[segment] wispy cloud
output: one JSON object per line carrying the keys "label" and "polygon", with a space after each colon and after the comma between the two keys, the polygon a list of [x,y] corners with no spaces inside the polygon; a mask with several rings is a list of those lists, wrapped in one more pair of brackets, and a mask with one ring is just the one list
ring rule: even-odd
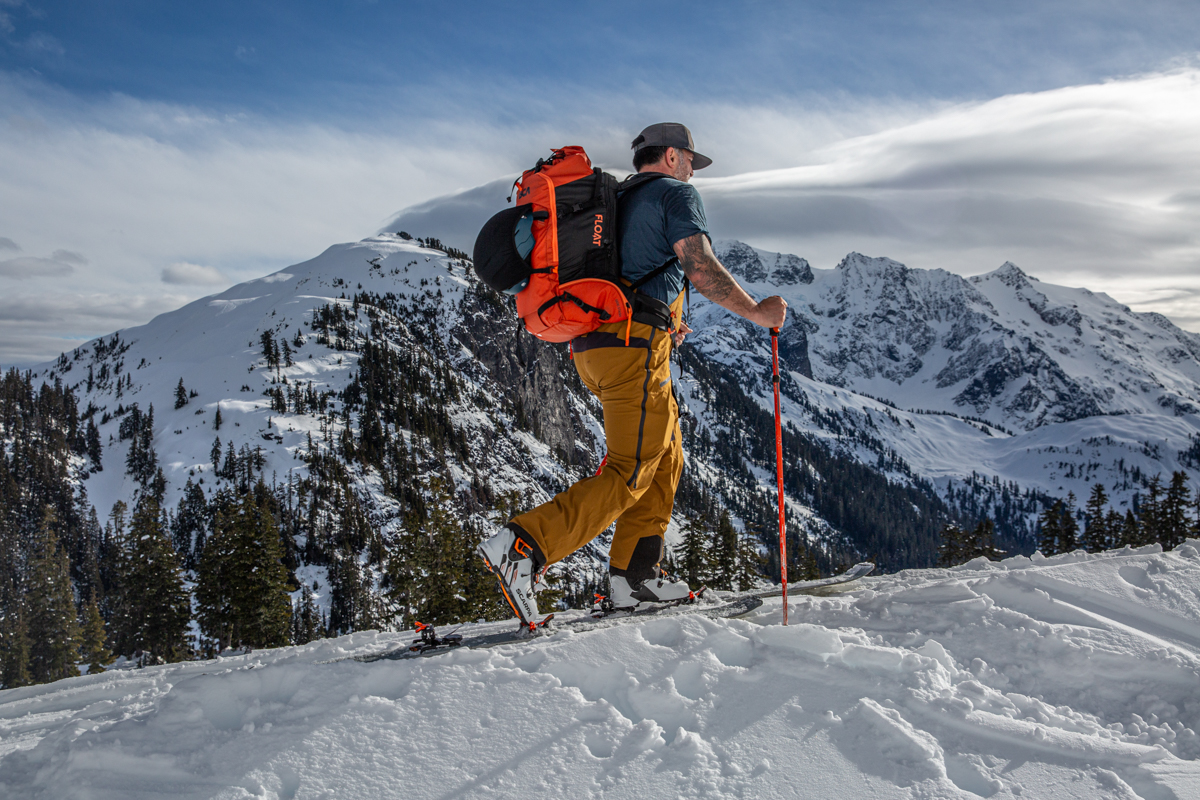
{"label": "wispy cloud", "polygon": [[22,0],[0,0],[0,34],[10,34],[15,32],[15,26],[12,19],[12,10],[17,9],[24,4]]}
{"label": "wispy cloud", "polygon": [[[64,259],[59,256],[67,251],[57,251],[49,258],[24,256],[0,261],[0,276],[23,280],[38,278],[60,277],[74,273],[73,259]],[[76,254],[67,253],[70,257]]]}
{"label": "wispy cloud", "polygon": [[[0,73],[0,216],[25,253],[49,253],[57,271],[39,274],[10,257],[0,274],[25,278],[21,288],[53,295],[68,267],[80,296],[154,296],[151,286],[176,290],[140,307],[145,314],[167,302],[195,299],[220,282],[202,264],[229,282],[253,278],[312,256],[333,242],[357,239],[378,229],[396,208],[410,208],[397,222],[415,235],[435,235],[468,250],[481,221],[504,204],[504,183],[555,145],[581,143],[606,169],[629,169],[629,140],[646,123],[666,118],[686,122],[715,164],[698,179],[715,234],[804,255],[816,266],[832,266],[850,250],[890,256],[914,266],[977,274],[1011,260],[1045,280],[1087,286],[1200,330],[1200,116],[1200,71],[1191,69],[963,104],[810,99],[740,105],[726,98],[702,104],[637,87],[561,114],[533,98],[532,121],[480,113],[464,96],[430,94],[419,116],[404,105],[390,126],[375,119],[361,131],[112,96],[87,102],[44,83]],[[86,270],[56,253],[64,249],[89,255]],[[64,336],[75,336],[76,309],[59,324]],[[453,204],[427,201],[458,192]],[[13,359],[3,343],[0,364]]]}
{"label": "wispy cloud", "polygon": [[[1200,205],[1194,188],[1200,179],[1200,70],[1183,69],[1169,73],[1010,97],[950,108],[914,123],[833,144],[815,151],[812,165],[698,181],[714,225],[722,233],[801,253],[826,267],[852,249],[893,257],[917,267],[940,267],[967,274],[989,270],[1009,259],[1049,281],[1081,283],[1123,299],[1139,297],[1141,310],[1159,310],[1194,326],[1200,315]],[[1170,301],[1159,292],[1170,287]]]}
{"label": "wispy cloud", "polygon": [[4,250],[12,252],[20,252],[21,250],[20,246],[10,238],[4,237],[0,237],[0,250]]}
{"label": "wispy cloud", "polygon": [[57,249],[51,254],[50,259],[64,264],[75,266],[83,266],[88,263],[88,259],[81,254],[69,250],[61,249]]}
{"label": "wispy cloud", "polygon": [[[790,166],[715,177],[696,176],[714,234],[806,256],[815,266],[832,267],[850,250],[891,257],[918,268],[940,268],[966,275],[990,271],[1009,259],[1045,280],[1104,291],[1140,310],[1155,310],[1196,331],[1200,326],[1200,168],[1200,69],[1184,68],[1170,72],[937,108],[862,109],[859,118],[825,116],[818,127],[806,127],[802,114],[780,115],[756,143],[743,125],[744,115],[732,113],[703,118],[706,137],[718,145],[703,150],[718,161],[731,154],[744,169],[747,153]],[[404,210],[388,227],[427,231],[467,249],[483,220],[503,204],[503,180]],[[822,138],[811,150],[786,152],[787,143]],[[842,130],[869,129],[856,135],[837,136],[838,122]],[[786,132],[789,119],[797,133]]]}
{"label": "wispy cloud", "polygon": [[116,293],[25,293],[0,295],[0,364],[24,366],[40,362],[73,348],[87,339],[143,323],[156,315],[179,307],[192,298],[183,295],[166,293],[158,295]]}
{"label": "wispy cloud", "polygon": [[231,281],[215,267],[180,262],[170,265],[162,270],[161,281],[168,284],[209,286],[222,285],[228,285]]}

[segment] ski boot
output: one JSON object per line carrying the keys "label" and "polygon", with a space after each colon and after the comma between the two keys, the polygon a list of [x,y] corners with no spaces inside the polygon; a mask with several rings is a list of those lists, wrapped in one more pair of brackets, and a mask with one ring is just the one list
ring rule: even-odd
{"label": "ski boot", "polygon": [[497,576],[503,595],[524,627],[532,631],[539,625],[537,604],[534,595],[534,577],[539,571],[543,559],[536,544],[512,525],[501,528],[494,536],[478,545],[477,551],[487,564],[490,571]]}
{"label": "ski boot", "polygon": [[627,612],[635,610],[640,603],[659,604],[665,603],[680,604],[694,599],[695,595],[684,581],[675,580],[661,573],[657,576],[633,583],[624,575],[610,575],[611,592],[607,603],[611,603],[610,612]]}

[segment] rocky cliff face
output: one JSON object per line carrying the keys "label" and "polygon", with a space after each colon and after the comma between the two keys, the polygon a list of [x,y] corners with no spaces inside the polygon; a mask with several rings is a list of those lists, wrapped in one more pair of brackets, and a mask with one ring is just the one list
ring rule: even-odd
{"label": "rocky cliff face", "polygon": [[[1161,315],[1136,313],[1103,294],[1040,283],[1009,262],[991,273],[967,279],[944,271],[911,269],[891,259],[850,254],[833,270],[813,270],[800,258],[759,251],[738,241],[718,242],[718,257],[759,296],[777,292],[790,301],[792,313],[785,331],[794,331],[790,361],[804,363],[797,353],[800,338],[806,341],[808,368],[798,370],[825,383],[884,398],[902,407],[969,414],[1022,430],[1104,414],[1153,413],[1195,413],[1200,406],[1200,336],[1179,329]],[[710,307],[704,313],[709,324],[737,331],[741,323]]]}
{"label": "rocky cliff face", "polygon": [[[579,381],[564,347],[549,346],[523,333],[508,302],[479,285],[468,263],[394,235],[332,247],[321,256],[158,317],[148,325],[96,340],[37,370],[37,378],[70,385],[99,428],[106,468],[84,481],[100,515],[140,489],[123,465],[131,448],[120,428],[133,406],[154,410],[154,445],[167,482],[165,507],[174,508],[187,481],[196,480],[210,496],[223,485],[212,449],[252,453],[263,478],[291,486],[327,458],[346,462],[341,487],[385,542],[397,537],[438,481],[452,487],[456,514],[486,528],[500,512],[499,498],[526,508],[594,470],[604,449],[601,408]],[[801,258],[718,241],[716,253],[756,297],[782,293],[792,308],[779,339],[792,533],[817,538],[848,559],[877,553],[895,567],[929,563],[941,509],[932,493],[979,471],[1061,496],[1100,474],[1093,465],[1107,459],[1105,478],[1133,492],[1141,478],[1186,463],[1178,458],[1196,429],[1200,340],[1157,315],[1138,315],[1103,295],[1039,283],[1012,265],[969,280],[948,273],[911,269],[893,260],[851,254],[832,270],[814,270]],[[681,353],[680,399],[692,412],[683,425],[689,460],[677,510],[718,502],[746,529],[767,531],[775,524],[769,484],[774,464],[769,335],[694,295],[693,335]],[[1065,428],[1068,420],[1134,420],[1138,425]],[[991,420],[994,426],[905,410],[952,412]],[[1029,432],[1029,447],[999,435],[1006,428]],[[1025,514],[1036,514],[1036,497],[1027,496],[1012,518]],[[193,394],[177,408],[180,378]],[[337,528],[338,504],[331,504],[329,528]],[[583,556],[602,565],[602,549]],[[1179,423],[1139,425],[1150,418]]]}

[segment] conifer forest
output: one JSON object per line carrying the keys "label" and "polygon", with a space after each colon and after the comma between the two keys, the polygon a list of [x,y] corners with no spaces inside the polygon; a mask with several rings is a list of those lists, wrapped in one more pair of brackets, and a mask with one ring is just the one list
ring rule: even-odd
{"label": "conifer forest", "polygon": [[[97,671],[118,660],[141,665],[210,657],[220,652],[291,645],[355,631],[506,618],[510,614],[473,547],[511,516],[535,502],[534,493],[498,481],[490,462],[523,471],[547,497],[598,467],[581,410],[597,415],[598,405],[579,382],[566,347],[537,342],[520,331],[511,304],[473,278],[455,299],[445,295],[441,276],[415,278],[410,292],[372,291],[333,277],[341,296],[313,307],[300,324],[266,324],[248,343],[249,371],[263,381],[261,407],[272,416],[255,444],[239,431],[233,405],[202,406],[213,390],[186,374],[171,376],[164,412],[202,427],[208,460],[168,480],[154,405],[134,399],[134,372],[124,362],[130,343],[115,333],[62,356],[47,376],[10,369],[0,380],[0,685],[9,688]],[[784,376],[782,391],[828,435],[784,425],[785,491],[812,511],[787,516],[790,581],[828,576],[860,560],[872,560],[881,573],[1040,550],[1045,554],[1159,543],[1168,549],[1197,534],[1200,500],[1189,491],[1186,474],[1138,475],[1134,507],[1117,512],[1098,481],[1088,498],[1060,497],[976,475],[941,489],[918,475],[878,437],[872,417],[840,413],[810,402],[792,377]],[[688,460],[674,506],[678,534],[663,567],[694,585],[737,592],[779,579],[776,497],[761,490],[761,476],[774,473],[774,419],[755,397],[768,383],[685,344],[676,354],[695,412],[683,404],[682,427]],[[606,590],[603,537],[550,571],[539,605],[581,609]],[[336,387],[298,376],[292,368],[317,350],[338,364],[353,355],[348,381]],[[283,440],[279,422],[300,417],[315,420],[301,444],[286,451],[297,466],[283,473],[266,465]],[[116,470],[133,490],[103,509],[88,498],[89,477]],[[557,471],[544,470],[511,447],[512,436],[539,443]],[[464,255],[433,240],[415,240],[462,274],[469,268]],[[417,261],[389,268],[374,258],[368,274],[401,282]],[[463,423],[463,408],[495,422],[481,434]],[[450,302],[459,320],[448,335],[441,328]]]}

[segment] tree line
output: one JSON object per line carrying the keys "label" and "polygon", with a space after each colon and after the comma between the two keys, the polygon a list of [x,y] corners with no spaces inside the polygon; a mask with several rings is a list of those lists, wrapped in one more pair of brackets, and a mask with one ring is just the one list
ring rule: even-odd
{"label": "tree line", "polygon": [[[1122,514],[1110,506],[1109,497],[1102,483],[1094,483],[1084,509],[1076,508],[1076,496],[1069,492],[1067,498],[1048,500],[1039,515],[1036,530],[1039,551],[1046,557],[1081,550],[1093,553],[1124,547],[1138,547],[1158,543],[1167,551],[1180,546],[1188,538],[1200,538],[1200,491],[1193,495],[1188,485],[1188,474],[1182,471],[1174,471],[1165,489],[1160,475],[1147,479],[1143,492],[1136,493],[1130,508]],[[945,524],[940,533],[938,565],[946,568],[980,557],[996,560],[1006,553],[996,547],[994,522],[984,517],[972,530],[953,523]]]}

